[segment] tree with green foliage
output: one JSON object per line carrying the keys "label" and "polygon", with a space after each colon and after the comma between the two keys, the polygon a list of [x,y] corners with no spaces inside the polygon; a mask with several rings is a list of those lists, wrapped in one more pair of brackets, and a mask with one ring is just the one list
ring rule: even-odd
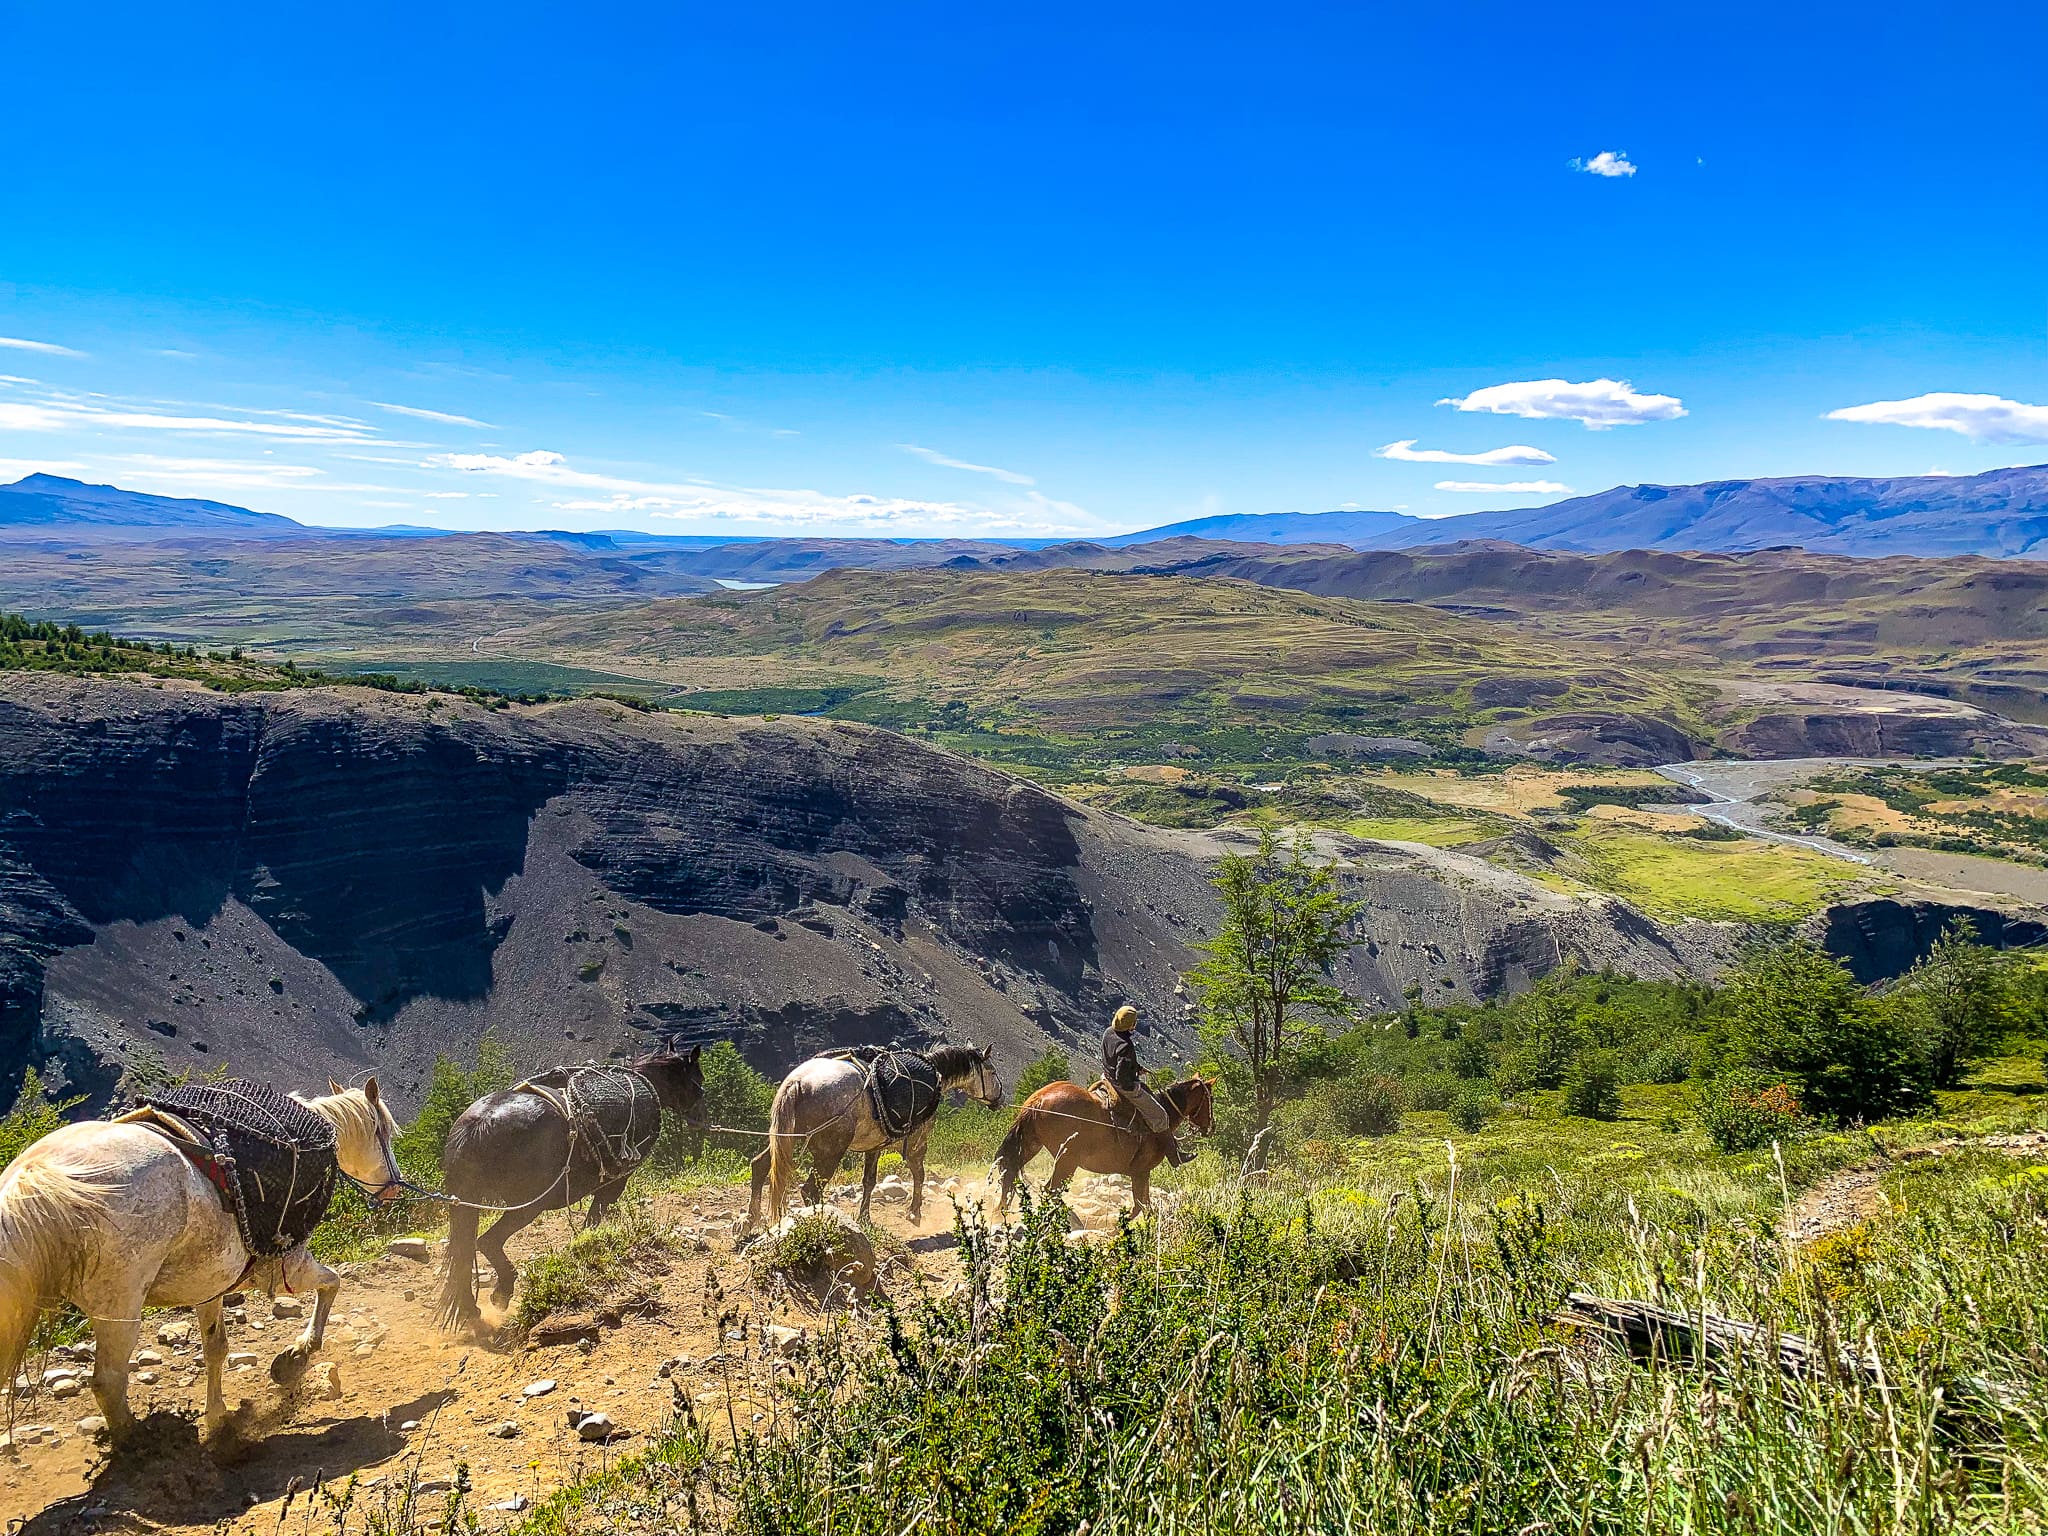
{"label": "tree with green foliage", "polygon": [[1570,1115],[1606,1121],[1615,1120],[1620,1114],[1619,1074],[1612,1054],[1605,1051],[1589,1051],[1581,1054],[1573,1063],[1563,1082],[1565,1111]]}
{"label": "tree with green foliage", "polygon": [[708,1123],[742,1131],[766,1130],[776,1085],[751,1066],[730,1040],[721,1039],[704,1051],[700,1060],[704,1089],[701,1104]]}
{"label": "tree with green foliage", "polygon": [[1927,955],[1905,976],[1895,995],[1917,1007],[1924,1020],[1925,1046],[1933,1087],[1947,1089],[1959,1086],[1967,1063],[1989,1054],[2010,1030],[2011,1005],[2010,968],[2004,956],[1977,942],[1975,928],[1966,917],[1957,917],[1937,939]]}
{"label": "tree with green foliage", "polygon": [[1916,1108],[1928,1100],[1930,1069],[1913,1012],[1890,999],[1869,999],[1840,961],[1808,939],[1791,939],[1755,948],[1742,960],[1731,978],[1730,997],[1736,1050],[1750,1066],[1796,1078],[1801,1104],[1812,1114],[1840,1123],[1870,1120]]}
{"label": "tree with green foliage", "polygon": [[1052,1083],[1070,1079],[1071,1059],[1066,1051],[1054,1046],[1048,1048],[1025,1067],[1018,1077],[1013,1097],[1015,1102],[1021,1104],[1038,1090]]}
{"label": "tree with green foliage", "polygon": [[1200,1007],[1204,1036],[1213,1047],[1235,1047],[1251,1079],[1254,1136],[1269,1126],[1281,1079],[1289,1061],[1326,1019],[1351,1019],[1356,1011],[1351,999],[1328,979],[1336,963],[1359,939],[1350,931],[1365,905],[1342,894],[1333,865],[1313,863],[1306,838],[1298,835],[1284,851],[1270,830],[1263,830],[1257,853],[1226,855],[1213,878],[1225,909],[1221,928],[1202,948],[1209,957],[1190,974]]}
{"label": "tree with green foliage", "polygon": [[513,1073],[508,1052],[495,1033],[487,1030],[479,1040],[476,1066],[467,1072],[447,1054],[437,1054],[430,1085],[415,1122],[396,1139],[393,1150],[409,1175],[437,1174],[447,1137],[455,1121],[476,1099],[511,1085]]}
{"label": "tree with green foliage", "polygon": [[46,1087],[35,1067],[28,1067],[13,1108],[0,1121],[0,1168],[4,1168],[32,1143],[65,1124],[67,1112],[84,1101],[82,1096],[54,1103],[49,1099]]}

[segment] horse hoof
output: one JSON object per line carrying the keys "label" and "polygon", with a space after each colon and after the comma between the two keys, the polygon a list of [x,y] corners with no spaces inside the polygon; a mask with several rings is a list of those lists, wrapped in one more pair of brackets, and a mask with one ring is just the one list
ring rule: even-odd
{"label": "horse hoof", "polygon": [[309,1369],[310,1352],[299,1346],[294,1346],[281,1352],[273,1358],[269,1370],[273,1382],[284,1387],[296,1386]]}

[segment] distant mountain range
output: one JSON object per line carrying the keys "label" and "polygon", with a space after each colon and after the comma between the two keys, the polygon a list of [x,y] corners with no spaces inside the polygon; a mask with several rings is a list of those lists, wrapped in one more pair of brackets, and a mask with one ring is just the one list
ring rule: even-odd
{"label": "distant mountain range", "polygon": [[1490,539],[1535,548],[1597,554],[1628,549],[1734,552],[1795,545],[1813,552],[1852,555],[2048,555],[2048,465],[1997,470],[1977,475],[1882,478],[1799,477],[1711,482],[1699,485],[1622,487],[1537,508],[1424,519],[1394,512],[1347,511],[1206,518],[1092,542],[1116,548],[1183,536],[1253,543],[1326,543],[1361,549],[1403,549]]}
{"label": "distant mountain range", "polygon": [[37,472],[9,485],[0,485],[0,530],[10,533],[89,534],[165,537],[188,533],[217,537],[261,537],[307,533],[307,528],[292,519],[207,500],[171,498],[95,485]]}
{"label": "distant mountain range", "polygon": [[[1882,478],[1801,477],[1622,487],[1541,507],[1427,519],[1390,511],[1218,515],[1085,542],[1098,549],[1122,549],[1177,538],[1269,545],[1324,544],[1362,550],[1423,548],[1482,540],[1582,554],[1634,549],[1726,553],[1789,546],[1844,556],[2048,556],[2048,465],[1996,470],[1977,475]],[[0,537],[56,539],[430,537],[439,531],[414,527],[356,530],[324,529],[218,502],[167,498],[37,473],[0,490]],[[522,535],[592,551],[679,551],[724,546],[766,546],[711,574],[779,579],[844,566],[915,566],[998,550],[1048,550],[1047,540],[777,539],[704,535],[676,537],[621,531],[608,533]]]}

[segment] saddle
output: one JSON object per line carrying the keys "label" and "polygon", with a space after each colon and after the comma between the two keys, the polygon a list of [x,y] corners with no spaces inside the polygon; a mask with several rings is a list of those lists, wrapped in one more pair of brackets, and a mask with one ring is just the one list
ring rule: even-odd
{"label": "saddle", "polygon": [[580,1141],[591,1153],[600,1181],[608,1183],[631,1172],[651,1152],[662,1131],[661,1105],[652,1083],[643,1074],[621,1067],[591,1064],[557,1069],[519,1084],[518,1089],[537,1095],[550,1104],[569,1124],[572,1145]]}
{"label": "saddle", "polygon": [[1122,1132],[1149,1132],[1138,1114],[1104,1077],[1097,1077],[1089,1086],[1088,1092],[1100,1102],[1108,1113],[1112,1128]]}
{"label": "saddle", "polygon": [[327,1211],[339,1179],[334,1128],[322,1117],[272,1086],[233,1078],[214,1083],[191,1083],[151,1090],[136,1097],[136,1107],[114,1118],[117,1123],[138,1123],[164,1136],[191,1160],[218,1192],[253,1262],[282,1256],[305,1243]]}
{"label": "saddle", "polygon": [[927,1059],[911,1051],[876,1047],[850,1047],[823,1053],[827,1058],[855,1061],[865,1069],[868,1094],[873,1115],[889,1141],[902,1141],[936,1114],[945,1093],[936,1071]]}

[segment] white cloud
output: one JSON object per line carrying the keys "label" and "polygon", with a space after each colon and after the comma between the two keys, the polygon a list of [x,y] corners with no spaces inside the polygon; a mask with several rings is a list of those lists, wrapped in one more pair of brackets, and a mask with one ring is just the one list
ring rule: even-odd
{"label": "white cloud", "polygon": [[81,427],[104,430],[163,431],[212,436],[251,436],[282,439],[340,442],[374,441],[373,429],[347,418],[274,411],[246,411],[237,416],[189,415],[125,404],[102,404],[98,398],[54,394],[26,403],[0,402],[0,430],[31,431],[61,431]]}
{"label": "white cloud", "polygon": [[470,499],[471,493],[464,491],[432,491],[424,493],[428,499]]}
{"label": "white cloud", "polygon": [[1903,400],[1877,402],[1830,411],[1824,419],[1953,431],[1975,442],[2010,444],[2048,444],[2048,406],[2028,404],[1988,394],[1934,392]]}
{"label": "white cloud", "polygon": [[1638,394],[1629,382],[1603,378],[1581,383],[1555,379],[1508,383],[1480,389],[1464,397],[1451,397],[1437,401],[1438,406],[1450,405],[1463,412],[1482,412],[1534,419],[1576,420],[1593,430],[1679,418],[1687,414],[1680,400],[1672,396]]}
{"label": "white cloud", "polygon": [[1590,158],[1576,157],[1567,163],[1571,170],[1606,178],[1628,178],[1637,174],[1638,167],[1626,158],[1626,151],[1602,151]]}
{"label": "white cloud", "polygon": [[13,349],[48,355],[72,357],[85,357],[85,353],[58,344],[22,338],[0,336],[0,349]]}
{"label": "white cloud", "polygon": [[793,526],[836,525],[890,530],[916,526],[983,532],[1073,533],[1090,531],[1090,526],[1047,522],[1048,516],[1088,519],[1085,510],[1029,491],[1022,504],[1009,509],[859,493],[836,495],[813,490],[724,486],[700,480],[677,483],[649,482],[573,469],[561,453],[539,450],[513,455],[448,453],[431,456],[421,467],[451,469],[470,474],[499,476],[548,486],[606,492],[606,496],[577,498],[551,503],[556,511],[613,516],[640,513],[658,517]]}
{"label": "white cloud", "polygon": [[1036,483],[1033,477],[1006,469],[977,464],[952,457],[936,450],[910,443],[903,443],[896,446],[935,465],[989,476],[1009,484],[1032,486]]}
{"label": "white cloud", "polygon": [[1547,495],[1570,495],[1571,488],[1555,481],[1539,480],[1499,483],[1460,481],[1441,481],[1436,483],[1435,489],[1442,492],[1484,494]]}
{"label": "white cloud", "polygon": [[446,424],[491,430],[493,425],[467,416],[385,402],[371,401],[374,407],[384,411],[412,418]]}
{"label": "white cloud", "polygon": [[1458,464],[1487,467],[1550,464],[1556,462],[1554,456],[1540,449],[1523,445],[1514,445],[1472,454],[1461,454],[1440,450],[1419,450],[1414,447],[1417,440],[1411,439],[1388,444],[1375,451],[1378,457],[1402,462]]}

